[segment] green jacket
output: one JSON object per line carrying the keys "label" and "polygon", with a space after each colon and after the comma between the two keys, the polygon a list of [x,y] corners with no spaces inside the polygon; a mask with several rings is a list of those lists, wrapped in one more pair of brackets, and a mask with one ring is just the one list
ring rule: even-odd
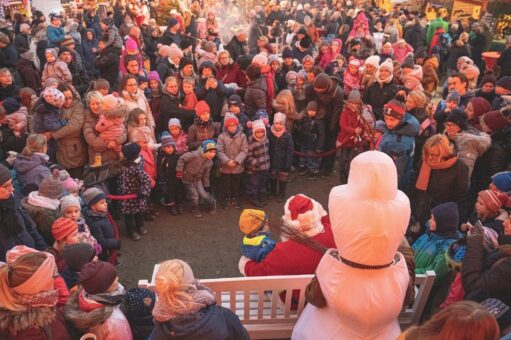
{"label": "green jacket", "polygon": [[437,27],[442,27],[446,33],[447,31],[448,33],[448,23],[438,16],[436,19],[430,22],[427,32],[427,40],[428,46],[431,42],[431,40],[435,33]]}

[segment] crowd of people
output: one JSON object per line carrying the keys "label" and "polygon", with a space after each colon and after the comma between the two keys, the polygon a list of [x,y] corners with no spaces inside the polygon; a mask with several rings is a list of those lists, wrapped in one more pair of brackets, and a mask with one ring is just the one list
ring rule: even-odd
{"label": "crowd of people", "polygon": [[[147,3],[118,1],[104,13],[88,7],[83,14],[51,13],[48,18],[34,7],[32,19],[20,14],[0,20],[0,262],[0,334],[10,339],[33,338],[74,339],[91,332],[98,339],[249,338],[236,315],[215,303],[214,294],[196,279],[188,263],[175,259],[160,263],[155,292],[139,288],[124,289],[117,276],[121,243],[115,221],[120,210],[129,239],[137,242],[150,231],[145,224],[161,214],[217,214],[217,207],[240,210],[241,249],[240,272],[246,276],[316,274],[309,291],[308,304],[292,335],[299,340],[342,333],[347,338],[445,339],[462,330],[474,338],[496,339],[510,331],[511,319],[511,199],[511,35],[492,70],[481,55],[492,47],[493,30],[477,20],[447,22],[440,13],[429,22],[424,14],[397,7],[388,12],[363,1],[299,2],[283,1],[254,6],[243,18],[233,1],[212,5],[195,1],[185,9],[173,10],[165,28],[157,24],[157,0]],[[425,324],[400,333],[397,315],[414,300],[414,276],[433,269],[437,275],[424,315]],[[337,168],[341,185],[331,191],[328,211],[312,198],[302,194],[289,197],[287,190],[297,176],[312,181],[330,177]],[[272,238],[264,207],[271,198],[285,205],[280,243]],[[360,299],[345,299],[347,290]]]}

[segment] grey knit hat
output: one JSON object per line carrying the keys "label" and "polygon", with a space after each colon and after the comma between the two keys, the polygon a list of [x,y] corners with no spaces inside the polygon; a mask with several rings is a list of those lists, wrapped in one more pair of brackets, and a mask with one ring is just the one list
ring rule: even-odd
{"label": "grey knit hat", "polygon": [[39,186],[39,191],[38,189],[40,195],[51,199],[58,199],[62,197],[65,191],[64,190],[63,184],[60,180],[58,176],[50,175],[42,180]]}
{"label": "grey knit hat", "polygon": [[68,195],[64,197],[63,197],[61,201],[60,210],[61,208],[61,213],[63,213],[70,207],[76,207],[79,209],[81,208],[80,201],[78,197],[74,195]]}
{"label": "grey knit hat", "polygon": [[12,179],[12,175],[9,169],[3,165],[1,163],[0,165],[0,185],[2,185],[4,184],[11,179]]}
{"label": "grey knit hat", "polygon": [[106,194],[102,191],[99,189],[95,187],[91,187],[86,190],[83,194],[83,198],[85,202],[85,203],[89,208],[96,203],[101,200],[106,198]]}

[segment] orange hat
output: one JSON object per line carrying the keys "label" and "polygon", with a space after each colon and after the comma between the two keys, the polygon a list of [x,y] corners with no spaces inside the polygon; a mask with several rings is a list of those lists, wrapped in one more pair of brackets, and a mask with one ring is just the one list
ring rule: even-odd
{"label": "orange hat", "polygon": [[68,236],[73,234],[73,233],[77,232],[78,227],[76,222],[68,218],[60,217],[62,218],[59,218],[53,223],[51,231],[54,238],[57,241],[65,239]]}

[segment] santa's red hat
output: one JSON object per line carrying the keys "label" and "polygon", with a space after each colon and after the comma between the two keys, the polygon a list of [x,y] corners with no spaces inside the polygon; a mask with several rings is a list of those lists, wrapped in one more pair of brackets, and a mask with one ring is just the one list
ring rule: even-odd
{"label": "santa's red hat", "polygon": [[300,194],[290,197],[287,201],[284,207],[285,213],[283,217],[284,222],[294,227],[302,233],[310,237],[313,237],[320,233],[325,229],[321,221],[322,217],[326,216],[327,212],[323,208],[320,203],[304,195]]}

